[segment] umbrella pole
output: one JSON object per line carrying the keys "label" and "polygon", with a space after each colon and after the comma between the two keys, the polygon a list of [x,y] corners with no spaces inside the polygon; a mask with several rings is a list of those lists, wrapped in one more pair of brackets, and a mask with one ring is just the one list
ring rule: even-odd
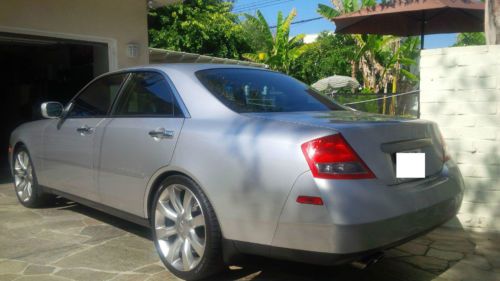
{"label": "umbrella pole", "polygon": [[[424,42],[425,36],[425,24],[426,26],[425,19],[425,13],[423,10],[422,14],[421,25],[421,50],[423,50],[425,41]],[[417,119],[421,118],[420,117],[420,109],[421,111],[420,104],[420,91],[419,89],[417,96]],[[420,56],[421,58],[421,55]]]}
{"label": "umbrella pole", "polygon": [[421,50],[425,49],[424,48],[425,30],[426,21],[425,23],[425,11],[422,11],[421,18]]}

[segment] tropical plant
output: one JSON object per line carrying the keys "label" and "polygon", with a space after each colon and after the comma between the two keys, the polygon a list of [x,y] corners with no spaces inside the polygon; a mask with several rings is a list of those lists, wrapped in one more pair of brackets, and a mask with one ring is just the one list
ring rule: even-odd
{"label": "tropical plant", "polygon": [[238,16],[231,12],[232,6],[231,2],[219,0],[185,0],[183,2],[151,10],[148,18],[150,47],[154,47],[210,55],[220,57],[240,59],[242,53],[252,51],[242,33],[242,28],[239,24]]}
{"label": "tropical plant", "polygon": [[[364,87],[370,89],[374,92],[378,92],[379,90],[376,84],[377,79],[376,78],[377,74],[381,69],[381,64],[375,60],[375,55],[373,52],[380,44],[381,36],[373,35],[352,35],[352,37],[357,46],[356,56],[351,60],[351,77],[355,78],[359,67],[361,71],[363,78]],[[319,14],[329,20],[339,15],[354,12],[364,7],[376,5],[376,0],[331,0],[332,5],[333,7],[319,3],[317,11]],[[369,67],[368,63],[373,67]]]}
{"label": "tropical plant", "polygon": [[289,74],[298,79],[308,84],[311,84],[325,77],[336,75],[351,76],[351,63],[356,53],[356,45],[353,39],[350,35],[335,34],[328,32],[321,32],[318,36],[315,42],[308,44],[309,46],[305,52],[293,63]]}
{"label": "tropical plant", "polygon": [[452,46],[466,46],[481,45],[485,45],[486,43],[485,33],[483,32],[473,32],[469,33],[460,33],[457,35],[457,39],[454,45]]}
{"label": "tropical plant", "polygon": [[[387,88],[385,85],[391,84],[392,88],[391,92],[394,94],[397,93],[398,88],[404,80],[412,82],[418,81],[418,77],[416,75],[409,71],[409,67],[417,64],[414,58],[418,56],[418,46],[420,42],[419,37],[410,37],[403,39],[395,37],[385,37],[390,40],[388,44],[383,44],[388,49],[384,66],[384,71],[381,76],[381,83]],[[392,95],[390,106],[389,113],[395,115],[396,97]],[[384,114],[386,111],[385,102],[382,111]]]}
{"label": "tropical plant", "polygon": [[327,5],[322,4],[318,4],[317,12],[324,17],[328,19],[338,16],[342,14],[345,14],[357,11],[362,8],[367,7],[371,7],[377,4],[377,0],[331,0],[333,8]]}
{"label": "tropical plant", "polygon": [[290,27],[291,23],[297,14],[294,8],[285,19],[281,11],[278,12],[277,21],[274,34],[266,20],[260,11],[256,11],[256,16],[245,14],[244,16],[246,20],[241,25],[246,31],[243,32],[247,34],[251,32],[260,34],[259,39],[259,44],[252,46],[257,50],[253,53],[244,53],[243,57],[252,61],[267,64],[271,68],[289,74],[292,63],[305,52],[308,46],[303,43],[304,33],[290,38]]}
{"label": "tropical plant", "polygon": [[[418,43],[420,42],[418,38],[408,38],[404,40],[395,36],[365,35],[356,34],[351,36],[356,43],[357,50],[356,55],[351,63],[352,69],[351,76],[355,78],[357,71],[361,72],[364,88],[370,89],[373,93],[378,93],[382,90],[387,93],[389,84],[392,84],[392,92],[396,93],[398,82],[403,78],[415,82],[418,78],[409,71],[409,67],[415,63],[415,59],[418,55]],[[371,7],[378,3],[374,0],[331,0],[333,7],[321,4],[318,5],[318,13],[329,19],[347,13],[353,12],[365,7]],[[395,100],[392,101],[391,108],[391,112],[394,113],[394,108]],[[385,114],[385,105],[381,111]]]}

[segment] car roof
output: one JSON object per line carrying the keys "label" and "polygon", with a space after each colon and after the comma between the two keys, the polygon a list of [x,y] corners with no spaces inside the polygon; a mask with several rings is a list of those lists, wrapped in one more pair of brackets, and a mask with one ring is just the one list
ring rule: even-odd
{"label": "car roof", "polygon": [[201,70],[209,69],[236,68],[246,69],[265,70],[269,69],[263,68],[250,66],[231,64],[215,64],[205,63],[201,64],[195,63],[166,63],[164,64],[154,64],[135,67],[124,69],[121,71],[144,69],[154,69],[166,71],[173,70],[187,72],[195,72]]}
{"label": "car roof", "polygon": [[231,64],[225,64],[203,63],[164,63],[162,64],[151,64],[124,68],[104,73],[95,78],[94,80],[110,75],[127,72],[136,71],[156,70],[161,71],[167,73],[176,72],[180,72],[186,74],[192,74],[200,70],[213,69],[233,69],[237,68],[242,69],[249,69],[274,72],[276,71],[265,68],[251,66]]}

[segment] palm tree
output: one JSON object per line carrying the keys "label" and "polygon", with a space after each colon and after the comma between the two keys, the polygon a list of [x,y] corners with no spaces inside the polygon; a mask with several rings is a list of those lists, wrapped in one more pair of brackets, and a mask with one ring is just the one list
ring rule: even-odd
{"label": "palm tree", "polygon": [[[418,56],[420,40],[418,37],[409,37],[405,39],[395,37],[391,38],[387,38],[389,42],[381,44],[387,49],[388,54],[386,57],[387,59],[384,66],[384,71],[381,76],[381,82],[383,85],[392,84],[392,93],[396,95],[398,88],[398,83],[402,77],[414,82],[418,81],[418,77],[406,69],[412,65],[416,65],[416,62],[414,58]],[[391,115],[395,115],[396,96],[392,96],[389,111]],[[383,112],[385,113],[385,102]]]}
{"label": "palm tree", "polygon": [[307,45],[303,44],[304,33],[290,38],[290,26],[297,13],[294,8],[287,17],[283,18],[282,11],[278,12],[276,30],[273,34],[269,25],[260,11],[257,11],[256,16],[245,14],[246,21],[242,25],[246,30],[251,29],[251,33],[258,33],[260,41],[259,48],[256,53],[249,53],[243,54],[243,57],[252,61],[267,64],[273,69],[281,71],[288,74],[289,73],[292,62],[305,52]]}
{"label": "palm tree", "polygon": [[[377,84],[377,77],[383,70],[383,65],[376,60],[377,54],[381,47],[382,36],[374,35],[352,35],[358,47],[358,51],[354,59],[351,63],[352,66],[351,75],[355,79],[358,67],[361,72],[363,79],[364,87],[369,89],[375,92],[379,92],[380,88]],[[319,3],[317,11],[319,14],[329,20],[340,15],[356,11],[364,7],[372,6],[376,4],[376,0],[331,0],[333,7]]]}
{"label": "palm tree", "polygon": [[[352,66],[352,76],[355,78],[358,68],[363,78],[363,86],[378,94],[383,89],[385,94],[388,90],[388,85],[392,83],[392,92],[396,94],[398,79],[403,76],[413,81],[418,78],[403,67],[415,64],[413,58],[417,56],[419,38],[409,38],[403,41],[400,37],[375,35],[361,35],[357,34],[352,36],[357,45],[358,49],[355,59],[351,62]],[[365,7],[371,7],[378,3],[374,0],[331,0],[333,7],[321,4],[318,5],[318,13],[324,17],[330,20],[334,17],[347,13],[353,12]],[[393,99],[391,106],[391,113],[395,113],[395,99]],[[385,102],[381,113],[385,113]]]}

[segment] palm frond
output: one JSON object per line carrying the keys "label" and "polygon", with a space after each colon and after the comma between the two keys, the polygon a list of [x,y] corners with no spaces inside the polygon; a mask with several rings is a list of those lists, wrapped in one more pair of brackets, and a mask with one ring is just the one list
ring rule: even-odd
{"label": "palm frond", "polygon": [[293,47],[293,46],[297,46],[298,44],[302,44],[303,42],[303,40],[305,36],[305,34],[301,34],[297,35],[293,37],[289,40],[289,45]]}
{"label": "palm frond", "polygon": [[402,74],[409,79],[416,82],[417,81],[419,81],[419,78],[414,74],[404,69],[400,69],[401,73]]}
{"label": "palm frond", "polygon": [[294,8],[283,22],[282,27],[282,35],[287,42],[288,40],[288,39],[290,31],[290,27],[293,20],[296,17],[297,13],[295,8]]}
{"label": "palm frond", "polygon": [[329,6],[322,4],[318,4],[317,13],[321,15],[323,17],[329,20],[340,15],[340,12],[337,10]]}
{"label": "palm frond", "polygon": [[358,11],[360,8],[358,1],[359,0],[351,0],[352,4],[352,11]]}
{"label": "palm frond", "polygon": [[285,45],[284,34],[284,28],[285,30],[283,19],[283,15],[281,11],[278,12],[277,20],[275,37],[274,39],[275,53],[277,53],[283,48],[281,47]]}
{"label": "palm frond", "polygon": [[399,59],[400,63],[404,65],[410,66],[411,65],[415,65],[417,64],[416,60],[409,58],[403,57]]}
{"label": "palm frond", "polygon": [[265,41],[265,45],[266,45],[268,49],[272,48],[273,42],[273,35],[269,26],[269,25],[264,17],[260,11],[257,11],[255,16],[247,14],[243,14],[246,20],[250,23],[252,27],[256,28],[260,33],[264,35],[263,37]]}
{"label": "palm frond", "polygon": [[312,47],[311,45],[306,44],[297,47],[290,50],[289,55],[292,60],[295,59],[296,59],[299,57]]}
{"label": "palm frond", "polygon": [[[261,54],[265,54],[263,53],[246,53],[242,54],[242,57],[250,61],[255,62],[263,62],[267,60],[265,59],[261,59]],[[267,55],[266,56],[267,58]]]}

